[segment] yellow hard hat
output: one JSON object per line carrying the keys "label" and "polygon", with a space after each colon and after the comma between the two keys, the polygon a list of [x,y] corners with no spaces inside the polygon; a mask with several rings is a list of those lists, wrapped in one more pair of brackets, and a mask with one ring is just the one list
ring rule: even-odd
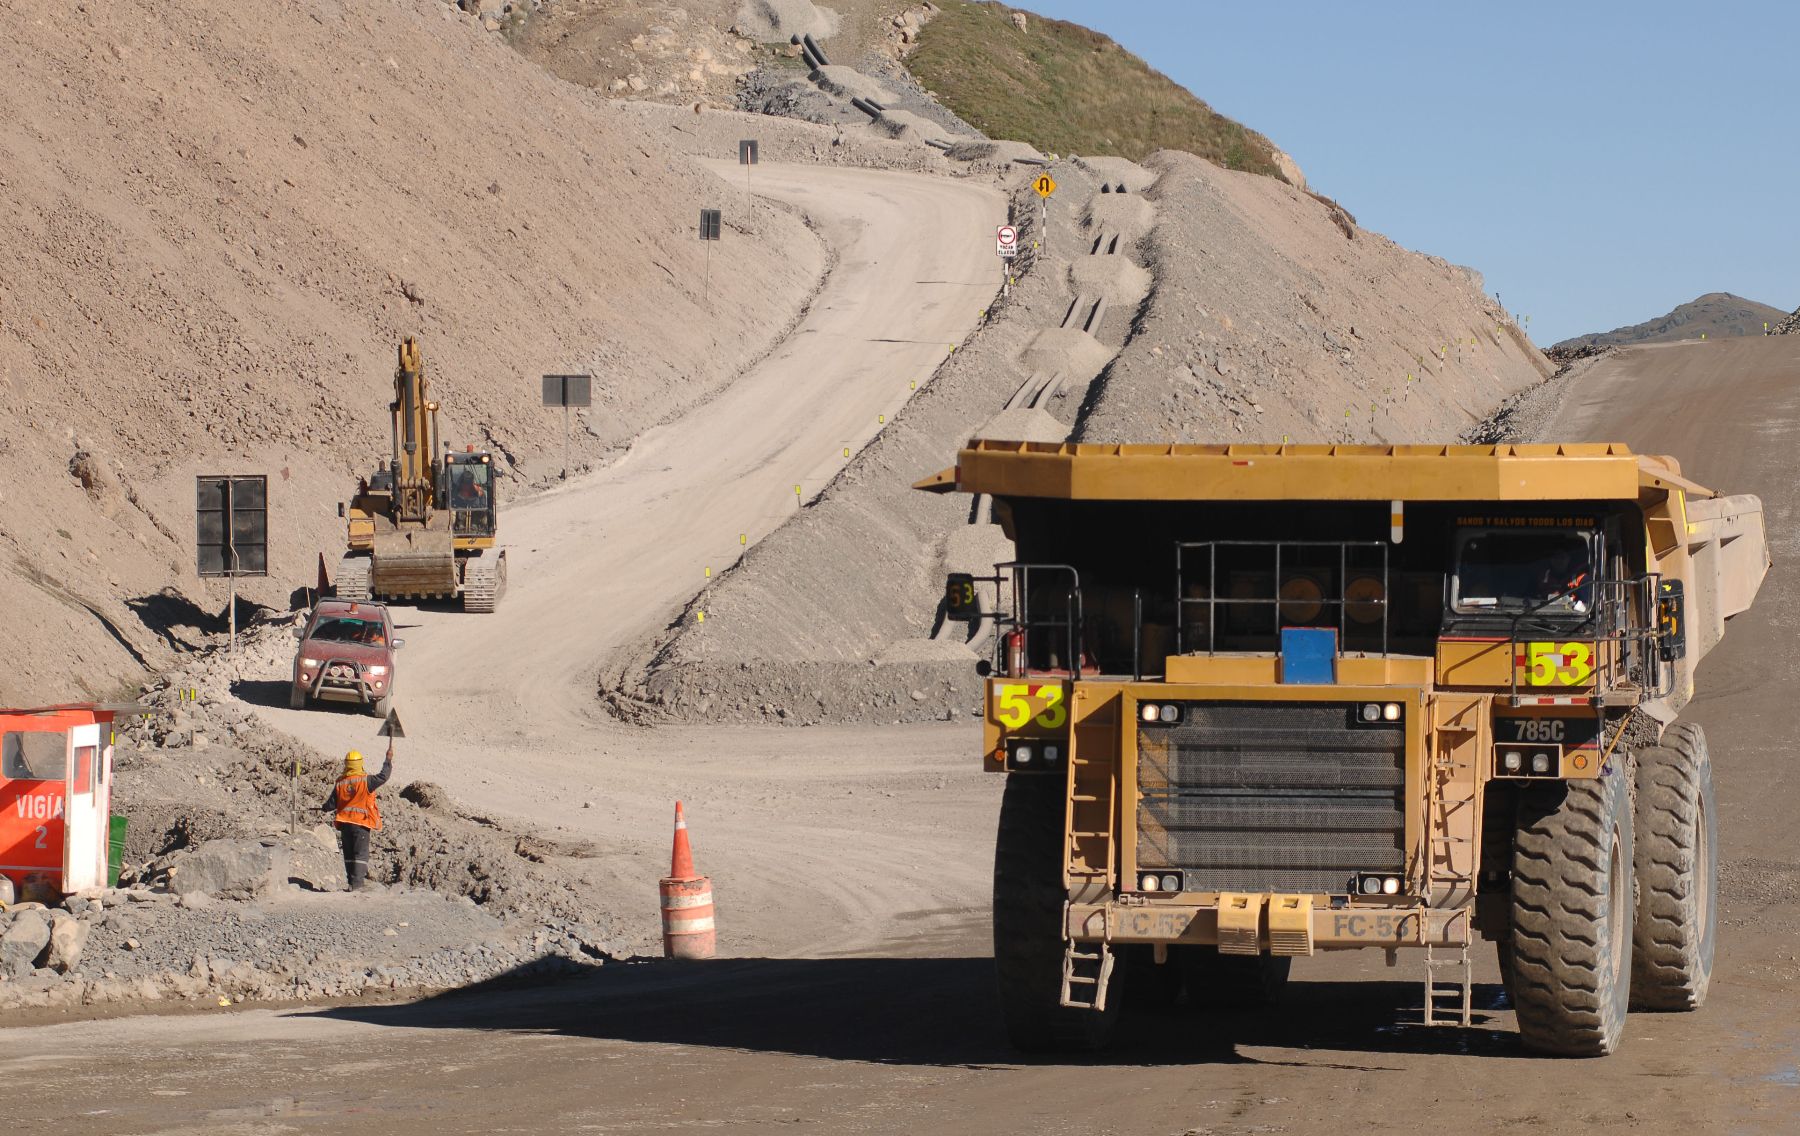
{"label": "yellow hard hat", "polygon": [[352,750],[345,755],[345,774],[350,776],[359,775],[364,772],[363,761],[363,756],[360,751]]}

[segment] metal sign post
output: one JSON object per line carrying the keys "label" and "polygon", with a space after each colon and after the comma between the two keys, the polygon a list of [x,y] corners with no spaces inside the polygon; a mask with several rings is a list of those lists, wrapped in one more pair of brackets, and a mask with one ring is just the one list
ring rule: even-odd
{"label": "metal sign post", "polygon": [[703,290],[703,302],[709,303],[711,244],[721,239],[722,227],[721,211],[717,209],[701,209],[699,234],[700,240],[706,244],[706,275]]}
{"label": "metal sign post", "polygon": [[1040,233],[1039,244],[1042,251],[1047,255],[1048,234],[1047,219],[1047,201],[1057,188],[1057,184],[1047,171],[1037,177],[1032,184],[1032,188],[1040,197]]}
{"label": "metal sign post", "polygon": [[235,656],[237,578],[241,576],[268,576],[267,479],[265,475],[203,475],[196,478],[196,558],[199,577],[225,577],[229,580],[228,631],[228,652]]}
{"label": "metal sign post", "polygon": [[1003,269],[1002,296],[1008,295],[1010,290],[1012,261],[1016,258],[1018,250],[1017,244],[1018,236],[1017,229],[1010,225],[998,226],[996,238],[996,251],[1001,260]]}
{"label": "metal sign post", "polygon": [[542,377],[542,391],[543,405],[547,407],[561,406],[564,411],[564,457],[562,473],[562,480],[567,480],[569,465],[570,409],[575,408],[588,408],[591,404],[591,374],[547,374]]}
{"label": "metal sign post", "polygon": [[739,160],[746,173],[746,193],[752,193],[750,167],[759,164],[759,142],[754,139],[745,139],[739,141]]}

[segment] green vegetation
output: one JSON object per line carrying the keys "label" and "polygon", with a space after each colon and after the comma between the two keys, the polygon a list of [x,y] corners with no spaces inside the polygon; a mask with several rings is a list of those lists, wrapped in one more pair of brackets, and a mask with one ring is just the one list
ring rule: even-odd
{"label": "green vegetation", "polygon": [[997,3],[939,0],[943,11],[926,25],[907,67],[952,111],[993,138],[1025,141],[1043,151],[1061,154],[1115,155],[1138,160],[1159,149],[1177,149],[1197,154],[1227,168],[1280,178],[1269,139],[1215,112],[1195,96],[1105,36],[1073,23],[1045,19],[1027,11],[1027,30],[1021,32],[1012,20],[1013,9]]}

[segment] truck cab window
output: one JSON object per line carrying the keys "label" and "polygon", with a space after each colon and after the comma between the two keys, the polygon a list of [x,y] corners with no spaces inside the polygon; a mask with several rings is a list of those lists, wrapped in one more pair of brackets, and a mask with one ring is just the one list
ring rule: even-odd
{"label": "truck cab window", "polygon": [[1454,576],[1453,610],[1461,615],[1499,614],[1586,615],[1593,610],[1596,587],[1594,568],[1594,534],[1576,530],[1534,531],[1487,529],[1463,534],[1458,543]]}

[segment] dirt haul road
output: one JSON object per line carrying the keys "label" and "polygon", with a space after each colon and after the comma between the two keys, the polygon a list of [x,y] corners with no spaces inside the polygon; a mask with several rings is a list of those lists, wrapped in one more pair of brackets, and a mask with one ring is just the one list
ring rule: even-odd
{"label": "dirt haul road", "polygon": [[[829,762],[857,752],[864,744],[775,730],[750,743],[693,732],[650,734],[612,722],[598,703],[598,674],[616,651],[664,626],[701,587],[801,506],[900,407],[976,324],[999,284],[992,233],[1005,218],[1004,197],[985,185],[915,175],[770,164],[754,170],[754,190],[807,213],[833,252],[833,267],[805,317],[781,346],[709,404],[640,438],[615,465],[502,513],[500,532],[510,566],[510,587],[496,615],[470,615],[454,609],[401,609],[396,703],[408,736],[399,746],[403,779],[431,779],[472,811],[569,829],[616,852],[621,833],[650,837],[666,853],[673,799],[685,797],[703,861],[737,897],[733,948],[783,952],[812,945],[811,931],[796,928],[784,901],[816,865],[757,853],[798,841],[771,834],[830,821],[806,813],[789,820],[758,811],[809,753]],[[271,723],[330,755],[380,746],[372,719],[350,711],[286,709],[286,667],[239,686]],[[863,911],[922,906],[896,894],[873,899],[829,885],[814,892],[815,914],[837,910],[842,931],[858,925]],[[863,841],[843,852],[872,868],[898,850]],[[622,868],[639,881],[660,874],[641,860]],[[795,762],[772,761],[767,749],[800,751]],[[741,185],[739,167],[721,162],[716,171]],[[731,865],[758,866],[737,879]]]}
{"label": "dirt haul road", "polygon": [[[14,1030],[0,1035],[0,1076],[55,1090],[11,1093],[6,1109],[15,1130],[121,1132],[437,1131],[630,1132],[700,1127],[774,1133],[807,1122],[826,1132],[1139,1133],[1487,1132],[1792,1133],[1800,1109],[1800,880],[1791,821],[1800,800],[1789,752],[1800,725],[1792,539],[1800,407],[1800,344],[1751,341],[1629,350],[1590,373],[1548,434],[1623,439],[1643,449],[1678,451],[1697,480],[1764,495],[1778,560],[1757,604],[1707,660],[1692,716],[1708,726],[1718,764],[1724,890],[1719,962],[1709,1004],[1696,1015],[1633,1015],[1622,1055],[1599,1061],[1550,1061],[1521,1054],[1488,956],[1478,977],[1479,1028],[1468,1033],[1416,1029],[1418,960],[1388,972],[1377,954],[1312,960],[1299,968],[1286,1006],[1266,1015],[1140,1013],[1123,1047],[1095,1059],[1025,1062],[1007,1048],[997,1023],[982,913],[894,920],[880,949],[833,949],[832,904],[818,905],[819,889],[884,893],[896,877],[924,881],[949,897],[977,894],[986,886],[994,795],[965,776],[976,742],[967,727],[867,731],[834,765],[803,759],[787,792],[895,791],[862,816],[863,841],[892,847],[895,834],[925,835],[935,842],[794,882],[780,910],[819,944],[808,958],[728,960],[691,966],[613,964],[553,988],[461,992],[414,1005],[131,1019]],[[715,740],[772,753],[766,732],[732,731]],[[949,776],[948,793],[907,791],[904,777]],[[901,777],[882,764],[904,752]]]}

